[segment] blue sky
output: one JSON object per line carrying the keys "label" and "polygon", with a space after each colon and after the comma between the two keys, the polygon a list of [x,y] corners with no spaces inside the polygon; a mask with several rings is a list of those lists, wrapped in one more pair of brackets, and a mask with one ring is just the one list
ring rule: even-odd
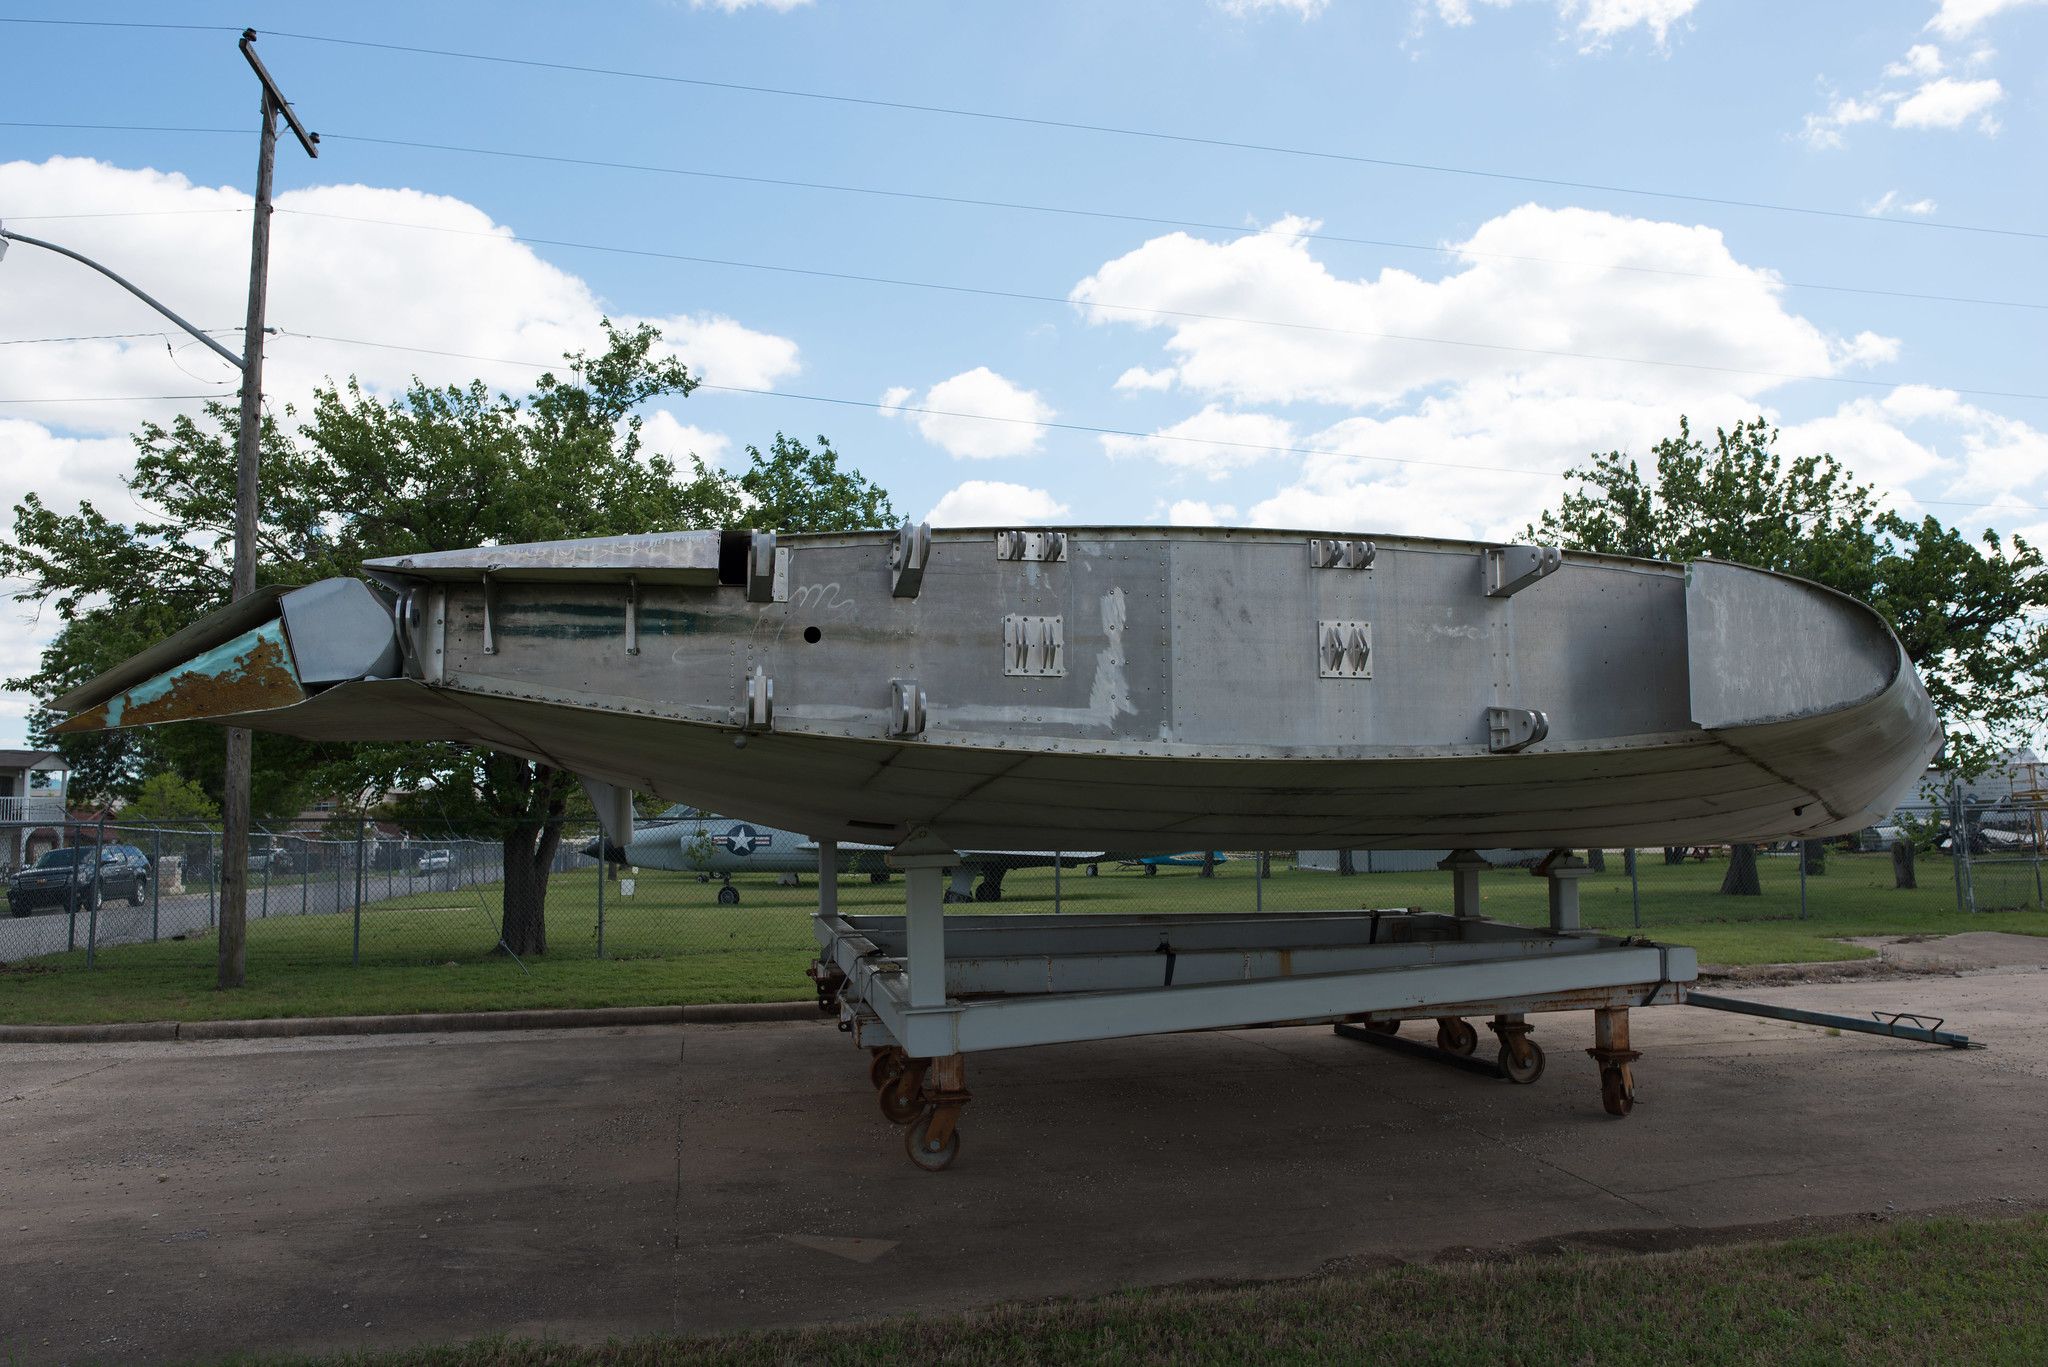
{"label": "blue sky", "polygon": [[[657,443],[727,461],[777,432],[828,436],[911,515],[944,521],[1225,522],[1477,536],[1511,536],[1563,490],[1556,473],[1594,449],[1644,450],[1687,412],[1703,426],[1768,412],[1798,450],[1830,449],[1904,507],[1974,526],[2048,533],[2048,399],[2041,363],[2048,288],[2043,142],[2048,4],[1977,0],[1791,6],[1726,0],[1400,0],[989,5],[679,2],[579,8],[532,5],[13,5],[9,16],[259,27],[261,54],[324,145],[318,162],[282,146],[272,322],[271,395],[280,404],[351,371],[385,393],[413,376],[524,388],[533,368],[428,353],[544,362],[593,338],[598,311],[661,322],[708,387],[650,421]],[[104,258],[209,327],[241,319],[256,92],[232,33],[0,23],[0,221]],[[150,336],[0,347],[0,494],[135,513],[119,486],[132,425],[195,400],[53,401],[225,390],[224,368],[195,347]],[[0,266],[0,340],[159,330],[152,315],[75,266],[17,247]],[[1178,135],[1183,141],[309,41],[308,34]],[[809,182],[1167,220],[1154,223],[762,184],[718,176]],[[31,612],[9,618],[0,668],[24,673],[52,624]],[[379,138],[666,168],[665,173],[393,146]],[[1620,188],[1604,190],[1373,163],[1401,162]],[[28,122],[226,129],[227,133],[24,127]],[[0,699],[0,744],[18,740],[24,698]],[[953,287],[876,284],[765,266]]]}

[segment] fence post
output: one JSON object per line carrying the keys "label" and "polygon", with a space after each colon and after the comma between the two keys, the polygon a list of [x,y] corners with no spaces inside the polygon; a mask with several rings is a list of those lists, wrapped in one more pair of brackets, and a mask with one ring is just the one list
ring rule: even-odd
{"label": "fence post", "polygon": [[1807,868],[1808,864],[1807,853],[1807,841],[1802,840],[1798,842],[1798,855],[1800,871],[1800,900],[1799,919],[1803,921],[1808,917],[1807,892]]}
{"label": "fence post", "polygon": [[152,864],[150,881],[151,891],[152,943],[158,941],[160,932],[160,913],[162,858],[162,830],[158,828],[153,830]]}
{"label": "fence post", "polygon": [[352,949],[351,960],[352,966],[360,966],[361,917],[362,911],[364,842],[366,827],[364,819],[359,817],[355,851],[354,905],[352,927]]}
{"label": "fence post", "polygon": [[1255,913],[1263,913],[1263,884],[1269,870],[1268,852],[1260,851],[1254,855]]}
{"label": "fence post", "polygon": [[1062,914],[1062,877],[1063,851],[1055,851],[1054,878],[1055,905],[1054,910],[1055,914]]}
{"label": "fence post", "polygon": [[297,861],[300,865],[302,895],[301,914],[302,918],[310,914],[309,886],[310,872],[310,863],[307,846],[310,842],[303,838],[299,839]]}
{"label": "fence post", "polygon": [[604,832],[601,827],[598,839],[599,856],[596,862],[597,884],[596,958],[604,959],[605,912],[606,908],[605,888],[608,865]]}
{"label": "fence post", "polygon": [[1633,928],[1639,930],[1642,924],[1639,879],[1639,850],[1632,848],[1627,853],[1626,860],[1631,882],[1631,892]]}
{"label": "fence post", "polygon": [[216,906],[216,892],[218,868],[218,862],[214,852],[215,840],[214,833],[209,830],[207,841],[207,860],[208,882],[207,886],[208,906],[207,927],[209,931],[215,929],[217,911]]}
{"label": "fence post", "polygon": [[91,970],[95,965],[97,920],[99,907],[104,891],[101,879],[102,864],[104,852],[105,817],[103,812],[97,824],[95,847],[92,855],[94,872],[92,900],[89,909],[86,967]]}
{"label": "fence post", "polygon": [[273,867],[276,856],[276,845],[274,836],[270,836],[264,857],[265,871],[259,914],[259,919],[267,919]]}

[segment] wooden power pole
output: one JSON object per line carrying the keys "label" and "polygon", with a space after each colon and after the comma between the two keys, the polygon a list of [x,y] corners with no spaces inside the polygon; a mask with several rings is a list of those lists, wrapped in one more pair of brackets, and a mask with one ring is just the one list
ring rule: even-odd
{"label": "wooden power pole", "polygon": [[[255,590],[262,381],[273,172],[279,115],[286,120],[308,157],[318,158],[318,136],[306,130],[253,49],[258,35],[250,28],[242,34],[239,47],[263,88],[261,124],[237,443],[235,527],[231,595],[236,600]],[[251,800],[252,734],[238,726],[227,731],[224,786],[217,986],[223,990],[243,986],[246,968],[246,909]]]}

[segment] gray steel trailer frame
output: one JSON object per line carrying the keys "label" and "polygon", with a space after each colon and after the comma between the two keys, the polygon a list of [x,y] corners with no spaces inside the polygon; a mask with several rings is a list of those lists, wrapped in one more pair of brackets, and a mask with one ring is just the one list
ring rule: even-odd
{"label": "gray steel trailer frame", "polygon": [[1580,930],[1576,883],[1589,869],[1560,853],[1535,872],[1550,882],[1550,925],[1539,930],[1480,917],[1477,873],[1487,865],[1470,851],[1457,851],[1442,865],[1454,878],[1454,912],[1448,916],[1401,909],[1257,915],[944,915],[943,889],[955,856],[941,840],[921,832],[889,856],[906,877],[903,916],[849,916],[837,910],[835,846],[821,841],[814,977],[820,1003],[871,1056],[870,1074],[886,1115],[906,1127],[906,1150],[920,1168],[944,1169],[959,1152],[958,1117],[966,1101],[964,1055],[985,1050],[1193,1030],[1323,1022],[1391,1033],[1404,1020],[1435,1020],[1439,1047],[1455,1058],[1475,1052],[1478,1033],[1464,1018],[1483,1015],[1499,1039],[1498,1072],[1513,1082],[1535,1082],[1546,1062],[1526,1017],[1543,1012],[1592,1009],[1603,1106],[1620,1117],[1635,1100],[1627,1022],[1630,1008],[1679,1002],[1698,973],[1694,950]]}

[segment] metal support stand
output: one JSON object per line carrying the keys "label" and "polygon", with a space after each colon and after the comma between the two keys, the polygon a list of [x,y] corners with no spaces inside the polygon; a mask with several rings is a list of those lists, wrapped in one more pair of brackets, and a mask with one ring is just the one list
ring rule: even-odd
{"label": "metal support stand", "polygon": [[1627,1008],[1595,1008],[1595,1045],[1586,1052],[1599,1064],[1603,1107],[1608,1114],[1621,1117],[1629,1114],[1635,1102],[1631,1064],[1642,1056],[1630,1047],[1629,1030],[1629,1013]]}
{"label": "metal support stand", "polygon": [[945,1004],[944,901],[946,877],[959,860],[952,847],[925,828],[919,828],[885,857],[889,866],[906,874],[906,968],[908,975],[908,1004],[911,1008],[940,1007]]}
{"label": "metal support stand", "polygon": [[1555,933],[1577,932],[1581,927],[1578,881],[1588,876],[1593,871],[1585,862],[1560,850],[1538,865],[1534,872],[1548,879],[1549,928]]}
{"label": "metal support stand", "polygon": [[1460,918],[1477,918],[1480,914],[1480,874],[1491,868],[1488,862],[1473,849],[1456,849],[1436,867],[1451,872],[1453,880],[1453,914]]}

